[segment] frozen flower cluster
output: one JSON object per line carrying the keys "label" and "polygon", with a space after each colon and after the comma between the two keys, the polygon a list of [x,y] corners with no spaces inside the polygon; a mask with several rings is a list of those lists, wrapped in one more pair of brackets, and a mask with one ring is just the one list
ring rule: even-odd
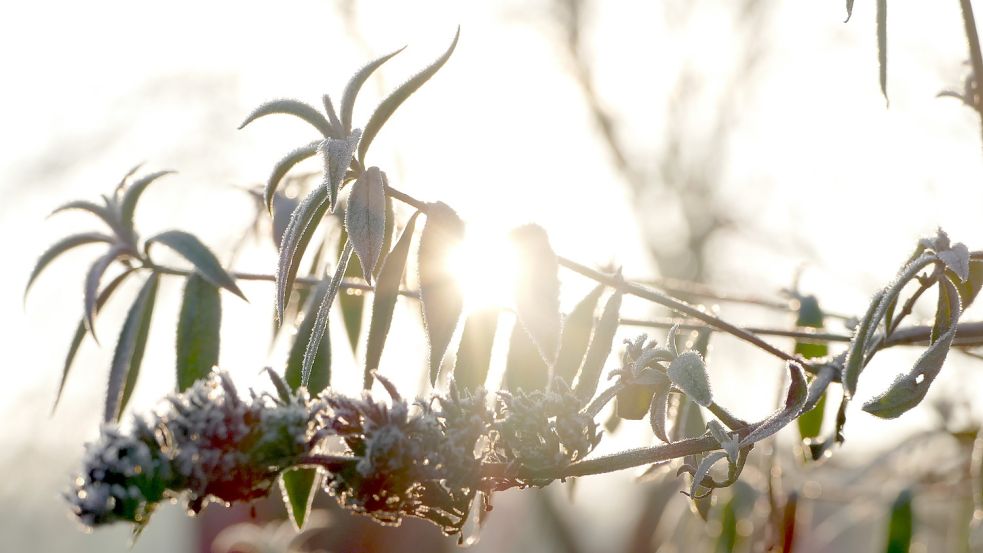
{"label": "frozen flower cluster", "polygon": [[[594,448],[600,436],[591,417],[581,411],[578,398],[559,379],[550,391],[500,393],[492,409],[483,390],[462,393],[452,383],[448,393],[412,403],[406,401],[386,378],[376,377],[391,395],[388,401],[375,400],[366,392],[356,399],[328,390],[311,399],[304,388],[292,393],[280,378],[271,372],[279,397],[251,392],[250,398],[240,398],[227,375],[219,373],[183,392],[169,397],[165,411],[135,420],[129,433],[107,424],[96,442],[88,445],[83,469],[67,497],[80,521],[90,527],[122,520],[144,525],[160,500],[185,498],[190,511],[197,512],[207,501],[236,502],[266,496],[281,471],[298,466],[318,466],[325,470],[324,487],[346,509],[368,515],[385,524],[398,524],[407,515],[431,520],[447,534],[457,534],[471,518],[476,503],[487,510],[490,491],[517,485],[545,485],[549,480],[522,480],[522,471],[558,469],[582,458]],[[339,438],[346,448],[342,455],[321,455],[330,438]],[[492,476],[482,473],[485,462],[509,468]]]}
{"label": "frozen flower cluster", "polygon": [[112,425],[103,426],[98,441],[88,445],[82,471],[75,480],[73,489],[67,496],[76,515],[83,524],[92,526],[120,521],[145,523],[158,502],[184,494],[190,510],[197,513],[209,499],[225,502],[249,500],[266,495],[281,470],[294,464],[300,456],[309,451],[316,432],[315,423],[325,405],[319,400],[311,400],[304,391],[279,398],[263,395],[241,400],[227,375],[218,374],[207,380],[200,381],[184,393],[169,397],[167,411],[145,418],[137,417],[129,434]]}
{"label": "frozen flower cluster", "polygon": [[[595,420],[581,410],[580,400],[561,379],[556,378],[548,391],[516,392],[499,392],[492,432],[492,459],[535,471],[561,468],[587,455],[597,444],[600,438]],[[527,482],[538,485],[548,482]]]}
{"label": "frozen flower cluster", "polygon": [[491,414],[485,404],[485,394],[480,389],[473,394],[459,393],[453,385],[448,395],[435,397],[429,402],[407,403],[387,380],[379,378],[391,396],[391,405],[373,399],[366,393],[359,399],[333,394],[324,397],[332,412],[326,419],[326,431],[343,439],[355,461],[343,469],[329,473],[325,481],[326,490],[348,509],[369,515],[382,523],[397,524],[407,515],[429,519],[449,534],[460,532],[481,483],[481,465],[484,456],[480,444],[491,420]]}

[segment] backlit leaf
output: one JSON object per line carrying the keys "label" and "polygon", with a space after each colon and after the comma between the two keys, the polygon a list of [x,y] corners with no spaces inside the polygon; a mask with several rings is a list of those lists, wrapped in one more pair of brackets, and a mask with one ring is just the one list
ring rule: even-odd
{"label": "backlit leaf", "polygon": [[33,269],[25,287],[24,295],[25,299],[29,290],[36,279],[46,267],[58,257],[64,253],[70,250],[83,245],[102,242],[102,243],[113,244],[114,238],[103,233],[91,232],[69,235],[51,246],[40,256]]}
{"label": "backlit leaf", "polygon": [[939,284],[949,296],[952,309],[949,328],[932,344],[922,354],[908,373],[900,375],[886,391],[865,403],[862,410],[882,418],[895,418],[917,405],[925,396],[933,380],[937,376],[943,365],[955,335],[959,314],[958,293],[952,283],[946,278],[942,278]]}
{"label": "backlit leaf", "polygon": [[148,239],[145,248],[149,250],[150,244],[159,243],[170,248],[192,263],[201,276],[216,286],[227,290],[243,299],[246,299],[233,278],[221,265],[214,253],[194,235],[183,231],[175,230],[169,230],[156,235]]}
{"label": "backlit leaf", "polygon": [[612,348],[614,337],[618,329],[620,308],[622,300],[622,292],[616,291],[607,302],[601,317],[596,327],[579,373],[576,386],[574,392],[584,405],[590,401],[596,391],[603,368]]}
{"label": "backlit leaf", "polygon": [[273,212],[273,204],[274,196],[278,188],[281,181],[292,168],[303,160],[310,158],[317,154],[319,145],[324,141],[315,141],[297,148],[293,150],[276,163],[267,181],[264,191],[264,201],[268,211]]}
{"label": "backlit leaf", "polygon": [[[953,282],[956,286],[959,294],[963,310],[967,309],[973,302],[983,287],[983,261],[972,260],[969,264],[969,275],[965,282],[961,282],[958,278],[952,278]],[[951,276],[955,276],[954,272]],[[952,272],[950,270],[947,274]]]}
{"label": "backlit leaf", "polygon": [[472,390],[484,386],[489,369],[493,344],[498,322],[498,310],[493,308],[472,312],[468,317],[465,322],[457,355],[453,374],[457,387],[462,390]]}
{"label": "backlit leaf", "polygon": [[326,188],[333,211],[338,201],[338,192],[350,165],[361,135],[361,130],[355,129],[346,139],[329,139],[320,143],[318,150],[324,161],[324,174],[322,186]]}
{"label": "backlit leaf", "polygon": [[276,276],[277,289],[275,306],[278,320],[284,322],[284,311],[295,280],[301,259],[314,232],[328,208],[328,202],[327,191],[321,187],[317,187],[304,198],[292,215],[280,245]]}
{"label": "backlit leaf", "polygon": [[372,269],[381,253],[384,241],[386,209],[386,198],[384,180],[384,174],[376,167],[370,167],[361,174],[351,188],[345,215],[345,224],[347,232],[362,266],[365,280],[371,284],[372,280]]}
{"label": "backlit leaf", "polygon": [[[815,438],[820,434],[825,410],[825,390],[816,400],[815,404],[809,409],[804,409],[803,413],[797,418],[797,424],[801,438]],[[824,328],[824,314],[814,295],[800,298],[800,303],[796,326],[802,328],[813,328],[820,329]],[[824,343],[809,343],[801,340],[796,342],[794,353],[801,355],[806,359],[822,358],[828,355],[828,345]]]}
{"label": "backlit leaf", "polygon": [[108,423],[118,420],[128,401],[138,376],[149,332],[159,281],[159,274],[155,272],[149,276],[128,312],[121,330],[111,364],[104,416],[103,420]]}
{"label": "backlit leaf", "polygon": [[506,364],[504,384],[507,389],[514,391],[520,389],[527,391],[542,390],[546,388],[549,377],[549,369],[542,357],[536,345],[526,330],[517,321],[512,330],[510,338]]}
{"label": "backlit leaf", "polygon": [[315,492],[319,486],[320,475],[317,468],[296,468],[282,472],[280,478],[280,484],[283,495],[283,499],[289,518],[293,523],[296,531],[302,530],[309,515]]}
{"label": "backlit leaf", "polygon": [[393,249],[385,258],[376,283],[371,312],[371,318],[366,348],[364,385],[365,389],[371,388],[372,379],[371,373],[377,369],[389,330],[393,312],[406,263],[416,221],[420,212],[414,212]]}
{"label": "backlit leaf", "polygon": [[804,371],[797,362],[787,362],[790,377],[782,407],[758,424],[754,430],[741,440],[739,447],[742,448],[773,435],[795,419],[800,413],[808,398],[808,387]]}
{"label": "backlit leaf", "polygon": [[459,27],[454,38],[448,49],[436,60],[429,66],[409,79],[383,100],[370,117],[369,121],[366,123],[362,139],[358,149],[358,156],[364,165],[366,152],[379,131],[389,118],[404,101],[427,81],[446,63],[457,44],[460,32]]}
{"label": "backlit leaf", "polygon": [[327,330],[328,316],[333,301],[338,291],[353,250],[350,242],[347,242],[339,258],[334,274],[319,306],[313,328],[305,350],[302,368],[301,386],[310,386],[311,374],[317,358],[317,354],[321,346],[322,340]]}
{"label": "backlit leaf", "polygon": [[568,385],[572,383],[582,362],[589,343],[594,324],[594,311],[604,289],[604,285],[598,285],[578,303],[563,321],[560,347],[553,373],[562,378]]}
{"label": "backlit leaf", "polygon": [[877,33],[878,49],[879,71],[880,86],[885,99],[888,100],[887,89],[887,32],[886,28],[887,22],[887,0],[877,0]]}
{"label": "backlit leaf", "polygon": [[282,243],[283,237],[289,224],[291,216],[299,204],[299,199],[292,197],[288,197],[280,193],[276,193],[273,198],[272,219],[272,235],[271,237],[275,246],[278,246]]}
{"label": "backlit leaf", "polygon": [[120,217],[123,224],[126,228],[132,230],[134,226],[133,220],[136,206],[141,196],[148,186],[156,180],[166,175],[175,173],[174,171],[166,170],[149,174],[134,181],[130,185],[126,187],[120,200]]}
{"label": "backlit leaf", "polygon": [[84,319],[91,335],[98,342],[95,331],[94,321],[97,292],[102,277],[112,262],[121,257],[126,250],[124,246],[118,245],[114,245],[102,256],[95,261],[88,271],[85,280],[83,297],[84,303]]}
{"label": "backlit leaf", "polygon": [[386,196],[386,208],[385,225],[382,248],[381,250],[382,254],[376,262],[373,272],[373,277],[378,278],[382,268],[387,253],[392,248],[395,230],[395,211],[393,205],[392,197]]}
{"label": "backlit leaf", "polygon": [[120,225],[114,213],[106,206],[102,206],[92,202],[81,200],[77,200],[62,205],[51,212],[51,215],[71,210],[79,210],[88,212],[94,215],[103,221],[111,229],[117,234],[123,234],[123,230]]}
{"label": "backlit leaf", "polygon": [[952,245],[949,249],[941,251],[937,253],[938,257],[945,265],[949,269],[957,275],[960,281],[965,281],[969,278],[970,260],[968,248],[962,243],[957,243]]}
{"label": "backlit leaf", "polygon": [[[86,332],[86,325],[84,316],[79,322],[67,353],[60,382],[52,410],[53,413],[60,400],[67,378],[75,357],[80,347]],[[95,313],[99,312],[114,292],[127,277],[134,272],[134,269],[128,269],[118,275],[108,283],[98,295],[95,306]]]}
{"label": "backlit leaf", "polygon": [[[330,281],[322,281],[308,298],[304,306],[304,316],[298,328],[290,349],[285,374],[285,380],[291,389],[295,390],[302,385],[303,375],[304,358],[312,337],[319,308],[323,302],[330,286]],[[330,333],[326,329],[323,333],[317,349],[307,386],[312,395],[319,393],[330,384],[331,366]]]}
{"label": "backlit leaf", "polygon": [[370,62],[360,69],[351,77],[344,90],[340,106],[340,116],[342,128],[347,132],[351,131],[354,105],[357,95],[364,83],[372,73],[387,61],[402,51],[406,46],[376,59]]}
{"label": "backlit leaf", "polygon": [[324,138],[340,138],[339,134],[333,129],[327,119],[315,108],[301,101],[290,99],[276,99],[264,103],[252,111],[238,128],[241,129],[253,121],[264,116],[274,114],[283,114],[294,115],[315,127]]}
{"label": "backlit leaf", "polygon": [[465,226],[454,210],[442,202],[429,204],[426,223],[421,234],[418,257],[419,282],[424,321],[429,343],[429,367],[431,383],[435,383],[442,359],[452,337],[463,307],[463,300],[459,285],[449,266],[452,253],[463,238]]}
{"label": "backlit leaf", "polygon": [[555,362],[558,351],[561,324],[559,306],[559,295],[558,262],[545,231],[537,225],[525,225],[512,231],[510,236],[517,248],[519,260],[516,287],[516,307],[518,320],[529,334],[547,365],[552,366]]}
{"label": "backlit leaf", "polygon": [[672,382],[694,401],[704,407],[709,406],[713,401],[712,392],[705,364],[701,356],[696,351],[688,351],[682,353],[670,363],[667,373]]}
{"label": "backlit leaf", "polygon": [[913,495],[911,490],[905,488],[896,498],[891,507],[886,548],[886,553],[908,553],[911,549],[911,544],[913,535],[914,515],[912,508],[912,501]]}
{"label": "backlit leaf", "polygon": [[218,362],[220,344],[221,304],[219,289],[195,272],[190,275],[186,280],[178,323],[176,346],[176,379],[178,392],[182,392],[192,386],[196,381],[206,378]]}
{"label": "backlit leaf", "polygon": [[[360,337],[363,320],[365,301],[365,296],[361,290],[353,289],[339,290],[338,299],[345,330],[352,353],[356,353]],[[359,258],[355,256],[349,261],[344,277],[350,279],[362,277],[363,271]],[[343,227],[338,245],[339,255],[344,246],[349,240],[349,235]]]}

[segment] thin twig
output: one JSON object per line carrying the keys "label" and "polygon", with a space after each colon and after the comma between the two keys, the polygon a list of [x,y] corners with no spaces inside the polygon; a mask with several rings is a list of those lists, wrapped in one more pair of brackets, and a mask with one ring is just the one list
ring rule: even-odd
{"label": "thin twig", "polygon": [[[852,336],[840,334],[821,332],[809,327],[802,327],[792,330],[757,327],[742,327],[745,331],[762,336],[770,336],[794,338],[801,341],[811,343],[819,343],[838,342],[847,343],[852,340]],[[621,318],[620,325],[667,329],[678,325],[680,330],[700,330],[709,328],[707,324],[698,321],[670,318],[646,320],[626,318]]]}

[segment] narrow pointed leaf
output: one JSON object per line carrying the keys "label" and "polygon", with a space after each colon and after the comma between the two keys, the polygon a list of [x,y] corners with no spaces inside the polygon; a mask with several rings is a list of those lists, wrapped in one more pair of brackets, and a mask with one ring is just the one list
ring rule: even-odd
{"label": "narrow pointed leaf", "polygon": [[516,321],[511,333],[506,363],[504,383],[506,388],[513,391],[521,389],[528,392],[546,389],[549,377],[549,369],[532,339],[523,326]]}
{"label": "narrow pointed leaf", "polygon": [[127,315],[122,327],[111,364],[104,417],[104,422],[112,422],[118,420],[128,401],[138,376],[149,332],[159,281],[159,274],[155,272],[147,280],[138,294]]}
{"label": "narrow pointed leaf", "polygon": [[367,341],[365,360],[364,385],[366,389],[371,387],[372,380],[371,373],[378,369],[381,356],[389,330],[402,276],[404,271],[417,218],[421,212],[417,211],[412,215],[393,249],[385,258],[376,283],[371,312],[371,318]]}
{"label": "narrow pointed leaf", "polygon": [[572,383],[582,362],[589,343],[594,323],[594,311],[604,288],[603,285],[598,285],[579,302],[565,319],[562,326],[561,341],[556,363],[554,367],[554,375],[561,377],[568,385]]}
{"label": "narrow pointed leaf", "polygon": [[561,324],[559,305],[559,297],[558,260],[549,242],[546,232],[537,225],[525,225],[512,231],[511,237],[518,251],[519,263],[516,287],[516,307],[518,319],[533,340],[547,365],[553,366],[558,353]]}
{"label": "narrow pointed leaf", "polygon": [[849,398],[855,393],[859,375],[863,368],[863,363],[867,341],[878,323],[874,320],[876,310],[884,298],[883,291],[873,297],[866,313],[857,328],[852,339],[844,365],[843,373],[841,377],[845,393]]}
{"label": "narrow pointed leaf", "polygon": [[121,230],[115,216],[106,206],[102,206],[92,202],[81,200],[66,203],[53,210],[50,215],[55,215],[55,214],[71,210],[79,210],[88,212],[96,216],[109,226],[114,232],[119,233]]}
{"label": "narrow pointed leaf", "polygon": [[713,401],[712,392],[705,364],[701,356],[696,351],[685,351],[670,363],[667,373],[672,382],[679,388],[691,399],[701,406],[708,407]]}
{"label": "narrow pointed leaf", "polygon": [[276,314],[279,321],[284,322],[284,313],[290,293],[294,283],[301,259],[313,234],[328,208],[328,202],[327,191],[321,187],[317,187],[304,198],[293,213],[285,231],[280,245],[276,276]]}
{"label": "narrow pointed leaf", "polygon": [[114,245],[102,256],[95,261],[87,273],[85,280],[85,284],[83,297],[84,303],[84,318],[90,333],[97,342],[94,323],[97,292],[101,279],[105,272],[112,263],[114,261],[123,255],[125,247],[118,245]]}
{"label": "narrow pointed leaf", "polygon": [[161,177],[175,172],[170,170],[166,170],[149,174],[134,181],[124,190],[120,203],[120,217],[123,224],[127,228],[132,230],[134,226],[133,218],[136,206],[143,193],[149,185]]}
{"label": "narrow pointed leaf", "polygon": [[580,369],[574,392],[584,405],[590,401],[597,389],[598,383],[605,363],[611,351],[614,338],[618,328],[619,316],[622,300],[622,293],[616,291],[607,302],[595,330]]}
{"label": "narrow pointed leaf", "polygon": [[887,0],[877,0],[877,30],[878,52],[880,86],[886,101],[888,101],[887,84]]}
{"label": "narrow pointed leaf", "polygon": [[886,391],[865,403],[862,410],[882,418],[895,418],[917,405],[925,397],[932,382],[941,370],[955,335],[959,314],[958,293],[953,285],[946,277],[939,282],[950,298],[950,303],[953,307],[949,327],[935,342],[926,349],[909,372],[898,377]]}
{"label": "narrow pointed leaf", "polygon": [[429,205],[426,222],[421,235],[418,253],[418,264],[421,300],[425,327],[428,337],[430,382],[435,383],[442,359],[452,337],[463,307],[463,300],[459,286],[449,266],[451,254],[464,236],[464,224],[453,209],[440,201]]}
{"label": "narrow pointed leaf", "polygon": [[299,204],[299,200],[296,198],[288,197],[280,193],[276,193],[273,198],[271,234],[271,237],[275,246],[279,246],[282,242],[285,233],[289,224],[291,216]]}
{"label": "narrow pointed leaf", "polygon": [[346,135],[352,129],[345,129],[340,120],[334,107],[329,95],[326,94],[322,96],[322,102],[330,124],[334,130],[335,133],[341,135]]}
{"label": "narrow pointed leaf", "polygon": [[395,230],[395,212],[392,198],[387,196],[386,199],[386,209],[385,226],[381,251],[382,252],[373,269],[373,277],[378,278],[382,268],[386,255],[392,249]]}
{"label": "narrow pointed leaf", "polygon": [[338,192],[350,165],[361,135],[361,130],[356,129],[345,139],[329,139],[320,143],[318,150],[324,161],[324,174],[322,186],[326,188],[333,211],[337,205],[338,197]]}
{"label": "narrow pointed leaf", "polygon": [[741,440],[739,447],[742,448],[773,435],[795,419],[800,413],[808,398],[808,387],[804,371],[797,362],[787,362],[790,377],[782,407],[757,425],[754,430]]}
{"label": "narrow pointed leaf", "polygon": [[264,191],[264,201],[268,211],[273,212],[273,200],[280,183],[286,175],[294,166],[303,161],[314,156],[318,153],[319,145],[324,141],[315,141],[297,148],[293,150],[276,163],[267,181]]}
{"label": "narrow pointed leaf", "polygon": [[697,491],[701,483],[708,474],[713,465],[723,459],[727,458],[727,453],[722,451],[715,451],[708,454],[701,460],[692,478],[689,494],[692,497],[697,497]]}
{"label": "narrow pointed leaf", "polygon": [[913,493],[908,489],[904,489],[896,498],[891,507],[889,521],[887,542],[885,549],[886,553],[908,553],[911,549],[911,544],[914,532],[914,515],[912,507]]}
{"label": "narrow pointed leaf", "polygon": [[365,126],[363,137],[358,149],[358,157],[364,163],[366,153],[376,135],[389,118],[401,104],[435,74],[446,62],[453,52],[457,44],[460,32],[459,27],[451,44],[442,55],[429,66],[409,79],[386,98],[380,104],[373,113]]}
{"label": "narrow pointed leaf", "polygon": [[[86,324],[84,316],[79,322],[72,340],[69,347],[64,364],[61,378],[52,409],[52,414],[56,408],[62,395],[67,378],[75,357],[80,347],[86,332]],[[129,275],[133,273],[134,269],[128,269],[118,275],[106,285],[98,295],[95,306],[96,315],[99,312],[114,292],[119,286]]]}
{"label": "narrow pointed leaf", "polygon": [[315,127],[324,138],[335,138],[339,137],[326,118],[315,108],[306,103],[291,99],[276,99],[262,104],[250,113],[238,128],[241,129],[250,123],[261,117],[273,114],[283,114],[294,115]]}
{"label": "narrow pointed leaf", "polygon": [[318,309],[315,322],[304,354],[301,383],[305,387],[310,385],[311,374],[317,358],[317,354],[327,330],[328,318],[331,305],[340,287],[341,282],[353,250],[349,241],[344,248],[339,258],[337,267]]}
{"label": "narrow pointed leaf", "polygon": [[661,440],[666,443],[670,443],[670,439],[666,430],[666,421],[668,409],[669,391],[669,386],[665,386],[655,391],[652,397],[649,412],[649,419],[650,425],[655,435]]}
{"label": "narrow pointed leaf", "polygon": [[285,471],[281,474],[280,481],[284,504],[290,519],[293,523],[296,531],[300,532],[309,516],[315,492],[319,486],[320,475],[317,468],[297,468]]}
{"label": "narrow pointed leaf", "polygon": [[372,271],[382,251],[386,226],[386,198],[383,173],[376,167],[369,167],[352,185],[345,214],[345,226],[363,270],[365,280],[371,284],[372,280]]}
{"label": "narrow pointed leaf", "polygon": [[126,185],[128,180],[143,166],[145,162],[141,162],[131,167],[123,177],[118,183],[115,189],[115,193],[118,195],[123,189]]}
{"label": "narrow pointed leaf", "polygon": [[170,248],[192,263],[201,276],[216,286],[227,290],[243,299],[246,299],[233,278],[221,265],[214,253],[194,235],[183,231],[175,230],[163,232],[148,239],[145,249],[149,249],[150,244],[159,243]]}
{"label": "narrow pointed leaf", "polygon": [[465,390],[472,390],[485,386],[490,363],[493,344],[499,317],[498,310],[493,308],[472,312],[468,317],[465,322],[459,347],[457,352],[453,375],[458,389]]}
{"label": "narrow pointed leaf", "polygon": [[826,366],[810,382],[806,402],[797,421],[801,439],[808,439],[817,438],[821,432],[825,408],[828,386],[832,382],[835,370],[832,366]]}
{"label": "narrow pointed leaf", "polygon": [[948,330],[957,322],[958,315],[954,318],[954,310],[957,312],[961,311],[959,303],[959,295],[954,283],[945,275],[941,279],[947,281],[948,285],[940,281],[938,288],[937,308],[935,318],[930,336],[930,343],[934,343]]}
{"label": "narrow pointed leaf", "polygon": [[45,268],[57,258],[64,253],[70,250],[83,245],[102,242],[103,243],[111,244],[115,241],[112,237],[105,234],[93,232],[86,232],[68,236],[60,240],[51,246],[41,255],[32,271],[25,288],[24,295],[25,299],[33,283]]}
{"label": "narrow pointed leaf", "polygon": [[[353,355],[356,354],[361,333],[365,303],[365,296],[361,290],[347,289],[339,291],[338,299],[346,333]],[[360,278],[363,274],[362,265],[356,255],[349,262],[343,278],[350,279]],[[349,235],[343,227],[338,245],[338,254],[342,252],[345,244],[349,242]]]}
{"label": "narrow pointed leaf", "polygon": [[188,389],[197,381],[206,378],[218,362],[220,346],[221,304],[219,289],[196,272],[188,277],[185,284],[177,331],[176,350],[176,380],[178,393]]}
{"label": "narrow pointed leaf", "polygon": [[384,63],[406,48],[404,47],[371,61],[355,73],[348,82],[344,90],[340,106],[340,115],[342,128],[347,132],[351,131],[354,105],[357,96],[361,88],[370,75]]}
{"label": "narrow pointed leaf", "polygon": [[847,15],[846,19],[844,23],[848,22],[852,16],[853,7],[854,3],[854,0],[846,0],[846,7]]}
{"label": "narrow pointed leaf", "polygon": [[[285,373],[285,380],[292,390],[299,388],[303,381],[303,374],[304,358],[313,334],[319,308],[329,290],[331,281],[323,281],[307,299],[304,309],[304,316],[298,328],[290,350]],[[318,345],[307,386],[312,395],[320,392],[330,384],[331,362],[330,333],[325,329]]]}

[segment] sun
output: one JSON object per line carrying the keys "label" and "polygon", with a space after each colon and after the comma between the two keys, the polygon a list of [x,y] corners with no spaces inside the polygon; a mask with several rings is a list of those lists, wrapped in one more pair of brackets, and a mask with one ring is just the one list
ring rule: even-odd
{"label": "sun", "polygon": [[470,312],[491,308],[512,308],[518,268],[518,256],[514,244],[509,239],[507,234],[484,226],[469,224],[464,240],[452,250],[448,262],[450,271],[457,280],[462,292],[466,311]]}

